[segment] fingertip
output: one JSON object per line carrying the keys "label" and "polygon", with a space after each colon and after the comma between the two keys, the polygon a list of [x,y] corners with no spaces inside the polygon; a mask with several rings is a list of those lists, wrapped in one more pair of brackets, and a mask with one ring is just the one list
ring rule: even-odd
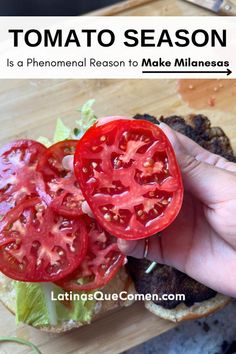
{"label": "fingertip", "polygon": [[119,239],[118,242],[118,247],[120,248],[121,252],[125,254],[126,255],[131,256],[135,258],[143,258],[144,252],[145,243],[144,239],[138,240],[124,240]]}
{"label": "fingertip", "polygon": [[137,241],[133,240],[130,241],[122,239],[118,239],[117,243],[119,248],[122,253],[129,255],[131,255],[137,244]]}
{"label": "fingertip", "polygon": [[162,122],[161,121],[160,127],[163,131],[167,137],[171,144],[174,149],[178,162],[181,162],[183,155],[185,155],[186,154],[185,147],[181,142],[181,141],[179,138],[180,133],[177,132],[166,124]]}
{"label": "fingertip", "polygon": [[161,122],[159,126],[161,129],[163,131],[170,141],[172,145],[177,145],[175,144],[179,143],[178,138],[175,131],[172,129],[166,124],[162,122]]}
{"label": "fingertip", "polygon": [[164,122],[160,122],[159,126],[163,131],[168,133],[172,132],[172,129],[169,127],[171,126],[169,126],[165,123]]}
{"label": "fingertip", "polygon": [[72,155],[67,155],[63,158],[62,162],[63,168],[69,171],[73,171],[73,164],[74,156]]}

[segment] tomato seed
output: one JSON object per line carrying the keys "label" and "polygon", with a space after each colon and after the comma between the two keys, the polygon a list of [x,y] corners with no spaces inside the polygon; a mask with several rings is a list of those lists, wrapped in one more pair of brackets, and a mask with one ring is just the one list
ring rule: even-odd
{"label": "tomato seed", "polygon": [[111,221],[111,217],[109,213],[105,213],[107,214],[104,214],[104,219],[108,221]]}
{"label": "tomato seed", "polygon": [[105,136],[101,136],[100,139],[100,141],[104,142],[106,139],[106,137]]}
{"label": "tomato seed", "polygon": [[166,205],[168,204],[168,202],[165,198],[161,203],[161,204]]}
{"label": "tomato seed", "polygon": [[86,173],[88,172],[87,168],[83,167],[82,170],[85,174]]}

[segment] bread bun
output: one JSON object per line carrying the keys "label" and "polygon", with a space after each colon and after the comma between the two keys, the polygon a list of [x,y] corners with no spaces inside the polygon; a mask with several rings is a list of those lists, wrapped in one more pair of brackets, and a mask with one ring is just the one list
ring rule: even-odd
{"label": "bread bun", "polygon": [[[135,292],[133,284],[124,267],[118,272],[118,273],[101,291],[107,294],[119,293],[124,290],[125,290],[129,293]],[[11,313],[15,315],[16,310],[15,305],[15,291],[13,283],[11,279],[0,273],[0,300],[3,304]],[[106,300],[104,301],[97,301],[94,308],[94,312],[92,317],[92,321],[97,319],[103,317],[104,313],[111,311],[124,306],[129,306],[134,302],[123,301],[119,300],[115,301],[110,301]],[[60,333],[65,332],[69,330],[83,326],[86,323],[78,322],[73,320],[69,320],[54,326],[50,326],[36,327],[39,329],[47,332],[56,333]]]}
{"label": "bread bun", "polygon": [[222,308],[231,301],[231,298],[224,295],[218,293],[216,296],[208,300],[203,301],[195,304],[188,308],[184,303],[179,304],[179,305],[172,309],[166,309],[159,305],[157,305],[151,301],[146,301],[145,306],[149,311],[158,316],[162,318],[176,323],[186,320],[190,320],[199,318],[207,316],[212,313]]}

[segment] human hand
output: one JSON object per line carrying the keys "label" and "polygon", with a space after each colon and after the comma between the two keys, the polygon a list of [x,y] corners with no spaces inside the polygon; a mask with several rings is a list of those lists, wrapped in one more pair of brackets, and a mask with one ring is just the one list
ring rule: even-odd
{"label": "human hand", "polygon": [[[236,176],[236,164],[229,162],[223,158],[209,152],[204,149],[190,139],[179,133],[175,132],[162,122],[161,127],[173,144],[182,173],[185,190],[183,205],[181,210],[175,221],[158,235],[150,237],[147,258],[162,264],[170,265],[183,272],[200,282],[222,293],[236,297]],[[137,258],[143,258],[145,245],[145,240],[131,241],[119,239],[118,244],[122,252]]]}

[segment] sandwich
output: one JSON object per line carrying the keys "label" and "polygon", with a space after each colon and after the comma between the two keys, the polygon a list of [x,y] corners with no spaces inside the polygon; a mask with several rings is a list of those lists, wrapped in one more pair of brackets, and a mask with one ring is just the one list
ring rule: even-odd
{"label": "sandwich", "polygon": [[[94,299],[93,295],[98,289],[102,294],[127,293],[183,292],[187,294],[185,303],[171,302],[160,303],[146,302],[147,309],[161,317],[174,321],[204,316],[223,306],[230,301],[228,297],[218,294],[170,267],[158,265],[149,275],[144,272],[149,264],[147,260],[126,259],[117,248],[117,238],[132,239],[146,238],[162,230],[174,221],[181,207],[183,196],[183,186],[180,172],[172,146],[166,136],[156,124],[156,118],[146,115],[136,115],[133,120],[122,117],[109,117],[98,121],[93,112],[91,100],[82,107],[80,119],[74,131],[66,127],[59,119],[53,141],[40,136],[39,141],[21,140],[5,145],[0,151],[0,211],[1,215],[0,230],[0,299],[9,310],[16,315],[16,322],[23,322],[46,331],[61,332],[89,323],[106,312],[121,306],[128,306],[133,302],[112,298],[105,301]],[[192,116],[186,120],[180,117],[160,118],[169,125],[194,139],[201,145],[234,161],[229,141],[220,129],[211,128],[208,119],[202,116]],[[74,166],[70,165],[72,156]]]}
{"label": "sandwich", "polygon": [[[78,140],[84,133],[96,120],[91,106],[94,101],[89,101],[82,107],[81,116],[74,130],[68,128],[59,119],[52,141],[44,137],[39,137],[38,141],[23,139],[11,142],[1,147],[0,152],[0,270],[0,299],[9,310],[15,314],[17,323],[22,322],[43,330],[53,332],[62,332],[88,323],[109,311],[130,303],[124,300],[111,298],[107,301],[91,297],[98,290],[107,296],[124,291],[129,291],[131,282],[128,274],[124,266],[126,259],[119,250],[116,243],[117,239],[103,229],[93,217],[89,208],[83,196],[72,169],[67,166],[67,156],[73,156]],[[74,298],[78,295],[87,295],[86,299],[82,296]]]}

